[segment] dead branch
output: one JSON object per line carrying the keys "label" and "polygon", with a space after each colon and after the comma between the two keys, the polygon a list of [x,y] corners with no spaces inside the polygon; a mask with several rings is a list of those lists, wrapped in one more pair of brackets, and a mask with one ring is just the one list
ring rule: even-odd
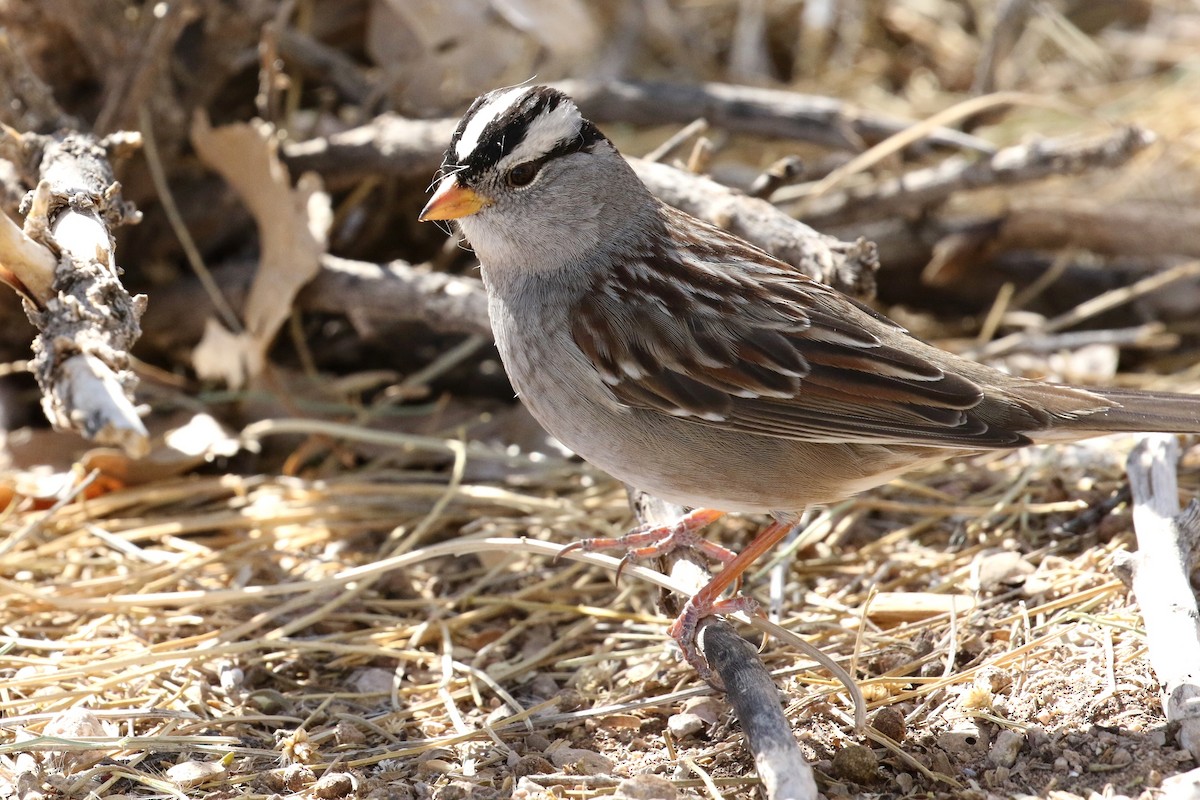
{"label": "dead branch", "polygon": [[431,181],[457,123],[457,119],[415,120],[388,113],[376,117],[367,124],[325,137],[299,142],[284,143],[281,154],[290,171],[296,174],[306,171],[318,172],[331,188],[341,188],[368,177],[387,176]]}
{"label": "dead branch", "polygon": [[[710,82],[694,85],[654,82],[569,80],[553,84],[575,99],[585,115],[597,122],[617,121],[635,124],[660,125],[669,123],[684,124],[703,117],[713,126],[733,132],[810,142],[834,149],[857,151],[908,128],[913,123],[882,114],[864,111],[838,99],[823,96]],[[930,135],[928,141],[938,145],[989,153],[995,150],[989,143],[958,131],[942,128]]]}
{"label": "dead branch", "polygon": [[474,278],[445,274],[399,261],[382,264],[365,263],[326,255],[321,259],[321,272],[298,296],[300,307],[309,311],[349,314],[352,321],[370,323],[372,319],[393,324],[398,321],[418,321],[439,332],[492,335],[487,313],[487,298],[481,282]]}
{"label": "dead branch", "polygon": [[1154,434],[1142,437],[1126,463],[1134,505],[1133,516],[1139,551],[1128,555],[1123,569],[1131,574],[1132,586],[1143,615],[1150,660],[1160,681],[1167,721],[1179,723],[1178,743],[1200,760],[1200,613],[1190,579],[1200,545],[1200,502],[1194,499],[1181,512],[1175,471],[1180,451],[1176,435]]}
{"label": "dead branch", "polygon": [[1054,333],[1073,326],[1177,282],[1200,278],[1200,261],[1190,261],[1148,276],[1130,285],[1108,291],[1076,306],[1071,310],[1045,322],[1035,330],[1016,333],[991,341],[984,345],[967,351],[967,356],[978,359],[995,358],[1010,352],[1029,336]]}
{"label": "dead branch", "polygon": [[[387,329],[399,323],[418,322],[437,332],[491,336],[485,289],[479,279],[434,271],[423,265],[413,265],[400,260],[379,264],[323,255],[318,274],[296,295],[296,307],[302,312],[346,315],[362,336],[369,338],[373,329]],[[213,306],[196,279],[192,277],[158,289],[143,321],[146,342],[162,350],[193,347],[202,337],[207,319],[213,314]],[[222,292],[234,307],[243,305],[258,265],[254,261],[228,263],[213,272]]]}
{"label": "dead branch", "polygon": [[875,289],[874,277],[878,262],[873,244],[861,239],[853,243],[843,242],[820,233],[792,218],[766,201],[745,195],[702,176],[692,174],[667,165],[631,158],[630,162],[640,178],[659,199],[692,215],[716,225],[748,240],[781,260],[791,264],[814,279],[859,297],[872,297]]}
{"label": "dead branch", "polygon": [[943,202],[956,192],[1032,181],[1048,176],[1075,175],[1098,169],[1109,169],[1120,166],[1154,142],[1154,134],[1142,128],[1131,126],[1110,135],[1083,139],[1076,137],[1039,140],[1003,149],[986,159],[950,158],[933,167],[814,198],[805,197],[810,187],[791,187],[778,191],[773,200],[814,227],[849,224],[860,220],[883,218],[893,214],[916,215],[929,206]]}
{"label": "dead branch", "polygon": [[359,66],[344,53],[288,26],[275,26],[280,56],[293,63],[305,73],[330,84],[347,100],[357,105],[366,105],[378,92]]}
{"label": "dead branch", "polygon": [[7,30],[0,30],[0,108],[5,109],[5,120],[11,125],[23,131],[48,132],[60,128],[78,128],[82,127],[77,119],[68,115],[57,102],[50,87],[35,73]]}
{"label": "dead branch", "polygon": [[977,63],[971,92],[980,95],[990,93],[996,89],[996,71],[1011,52],[1028,19],[1031,3],[1027,0],[1003,0],[999,5],[996,21],[993,28],[985,42],[985,47]]}
{"label": "dead branch", "polygon": [[[703,622],[697,634],[698,645],[714,674],[718,677],[736,717],[741,725],[769,800],[815,800],[818,792],[812,770],[802,754],[781,706],[781,699],[768,671],[752,646],[738,634],[731,624],[719,618],[710,618]],[[627,486],[639,523],[663,523],[679,518],[685,510]],[[697,587],[709,578],[706,566],[688,551],[678,551],[670,556],[672,578],[682,580]],[[683,598],[665,592],[662,597],[673,615],[682,611]]]}
{"label": "dead branch", "polygon": [[726,695],[743,729],[768,798],[786,798],[790,800],[802,800],[819,796],[812,768],[803,757],[786,717],[780,707],[780,697],[768,672],[754,648],[728,624],[703,624],[698,634],[701,649],[712,668],[721,675],[726,688]]}
{"label": "dead branch", "polygon": [[27,179],[37,187],[21,205],[27,219],[18,252],[28,255],[34,241],[54,257],[53,279],[47,284],[41,271],[48,263],[45,258],[20,261],[21,268],[36,268],[40,274],[28,273],[20,280],[32,294],[27,295],[26,313],[40,332],[32,346],[35,357],[31,365],[41,389],[43,410],[55,428],[75,431],[96,442],[118,445],[134,456],[146,452],[149,437],[131,401],[136,380],[130,368],[128,351],[140,334],[139,321],[146,303],[145,296],[131,297],[119,282],[112,229],[139,219],[139,213],[121,199],[120,186],[114,181],[105,142],[86,134],[71,133],[52,137],[29,134],[4,142],[4,155],[32,172]]}
{"label": "dead branch", "polygon": [[1068,247],[1084,247],[1096,253],[1142,257],[1162,255],[1200,256],[1200,238],[1194,234],[1200,227],[1200,209],[1180,204],[1165,207],[1162,202],[1144,202],[1128,201],[1121,203],[1086,197],[1061,197],[1045,198],[1027,196],[1013,200],[1000,219],[998,245],[1008,249],[1056,249]]}

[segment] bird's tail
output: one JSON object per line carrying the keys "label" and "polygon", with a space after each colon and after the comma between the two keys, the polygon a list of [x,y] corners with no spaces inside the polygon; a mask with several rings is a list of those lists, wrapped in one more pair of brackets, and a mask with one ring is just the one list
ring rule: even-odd
{"label": "bird's tail", "polygon": [[1058,415],[1051,429],[1033,436],[1036,441],[1050,442],[1068,440],[1119,432],[1200,433],[1200,395],[1150,392],[1108,388],[1084,390],[1100,399],[1102,404],[1098,409],[1070,415]]}

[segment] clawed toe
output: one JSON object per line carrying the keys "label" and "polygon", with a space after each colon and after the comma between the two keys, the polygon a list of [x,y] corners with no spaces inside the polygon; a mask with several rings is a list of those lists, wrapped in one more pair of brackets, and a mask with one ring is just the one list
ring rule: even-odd
{"label": "clawed toe", "polygon": [[738,595],[725,599],[709,600],[702,590],[690,599],[668,629],[668,633],[678,644],[686,661],[695,668],[702,679],[713,683],[713,676],[705,658],[699,651],[696,636],[700,622],[709,616],[724,615],[742,612],[753,615],[762,615],[761,605],[750,596]]}
{"label": "clawed toe", "polygon": [[623,552],[623,557],[617,571],[617,580],[627,564],[663,555],[680,548],[692,548],[709,558],[727,564],[735,558],[735,554],[726,548],[703,539],[698,533],[701,529],[722,516],[722,512],[705,509],[697,509],[674,522],[663,525],[648,524],[639,526],[621,537],[609,538],[598,537],[579,540],[564,547],[556,556],[556,560],[574,551],[593,552],[610,550]]}

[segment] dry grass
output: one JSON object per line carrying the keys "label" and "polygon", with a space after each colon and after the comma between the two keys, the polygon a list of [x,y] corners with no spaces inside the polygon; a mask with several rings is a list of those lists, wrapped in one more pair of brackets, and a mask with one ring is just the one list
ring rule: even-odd
{"label": "dry grass", "polygon": [[[352,470],[320,481],[277,477],[195,476],[75,500],[49,510],[9,508],[2,532],[14,545],[4,557],[0,703],[4,770],[15,773],[18,754],[36,753],[65,795],[199,796],[215,790],[247,796],[308,790],[325,773],[348,772],[361,795],[463,796],[507,795],[524,774],[557,797],[610,794],[619,777],[650,771],[665,774],[680,788],[704,785],[684,764],[700,767],[723,793],[746,794],[755,779],[726,716],[697,734],[671,741],[669,719],[687,699],[708,692],[663,648],[664,625],[638,568],[614,588],[611,558],[589,557],[606,569],[552,560],[554,540],[618,531],[630,521],[619,486],[583,465],[547,458],[531,488],[452,479],[472,467],[468,457],[457,471],[408,475],[382,469]],[[1156,689],[1126,589],[1108,573],[1112,554],[1132,544],[1125,506],[1092,516],[1081,537],[1064,528],[1120,490],[1122,440],[962,461],[829,510],[804,535],[782,592],[783,626],[800,632],[858,676],[871,708],[892,707],[906,716],[907,739],[885,758],[878,789],[907,784],[956,794],[974,784],[1002,790],[1014,779],[987,762],[988,740],[1003,728],[1028,736],[1024,759],[1037,770],[1039,746],[1080,761],[1022,781],[1079,792],[1112,782],[1123,793],[1174,769],[1173,752],[1163,745]],[[837,793],[833,754],[857,738],[844,690],[785,645],[768,642],[764,658],[776,672],[800,737]],[[181,759],[224,764],[195,787],[169,781],[166,770]],[[1065,743],[1110,731],[1115,743],[1090,753]],[[743,539],[751,520],[727,528],[731,543]],[[762,574],[749,585],[761,597],[766,584]]]}
{"label": "dry grass", "polygon": [[[479,397],[421,405],[436,368],[389,381],[378,363],[337,364],[341,377],[313,390],[237,396],[239,420],[278,415],[293,402],[313,418],[252,423],[243,436],[267,451],[132,485],[89,473],[78,451],[63,459],[61,438],[43,436],[36,462],[68,475],[67,491],[34,491],[45,469],[13,468],[3,477],[15,487],[0,517],[0,799],[50,797],[577,798],[611,796],[629,776],[659,775],[655,797],[754,797],[754,768],[724,707],[668,649],[649,569],[628,569],[614,586],[612,558],[554,562],[558,546],[583,536],[619,534],[631,521],[622,486],[578,461],[472,443],[444,419],[480,424]],[[787,569],[775,585],[766,564],[746,590],[779,606],[781,623],[833,657],[858,679],[877,729],[860,736],[845,689],[786,643],[768,639],[763,651],[826,796],[1041,797],[1068,800],[1095,792],[1135,796],[1194,766],[1168,735],[1131,596],[1110,570],[1115,554],[1134,545],[1122,471],[1130,439],[966,458],[827,509],[778,559]],[[1156,16],[1157,24],[1119,23],[1092,40],[1046,2],[1000,71],[1000,86],[1046,99],[1018,107],[977,132],[1001,144],[1134,122],[1159,132],[1160,144],[1119,172],[966,193],[934,211],[986,215],[1028,199],[1149,203],[1166,217],[1200,204],[1193,4],[1186,0],[1101,5],[1114,15]],[[841,19],[823,44],[768,26],[774,62],[787,63],[791,87],[837,96],[864,108],[922,119],[965,100],[983,42],[964,8],[990,4],[909,0],[862,5],[862,19]],[[670,2],[623,67],[639,77],[772,83],[764,74],[733,74],[730,34],[740,11],[762,7],[796,27],[800,3]],[[892,308],[913,331],[961,350],[1029,326],[1028,287],[1006,288],[984,320],[935,319]],[[1143,373],[1113,376],[1121,385],[1195,392],[1199,381],[1195,320],[1176,320],[1154,334],[1176,342],[1175,350],[1137,351]],[[175,192],[202,197],[187,223],[215,239],[209,259],[241,250],[220,238],[230,212],[225,189],[184,160],[167,165]],[[368,257],[394,258],[397,203],[377,197],[375,178],[339,198],[339,220],[384,220],[336,240],[378,246]],[[230,397],[202,396],[169,372],[188,370],[174,343],[143,376],[157,405],[228,412]],[[272,72],[280,130],[336,129],[331,110],[310,108],[302,76]],[[473,73],[450,99],[443,86],[391,76],[389,106],[447,112],[483,88]],[[749,176],[797,146],[739,137],[726,142],[714,169]],[[170,227],[159,224],[166,245],[121,250],[123,267],[175,282]],[[298,322],[289,329],[293,364],[272,367],[298,386],[311,358]],[[1010,357],[1010,368],[1073,375],[1070,356]],[[183,152],[189,109],[159,124],[164,152]],[[667,135],[613,126],[627,152],[645,152]],[[412,414],[401,426],[360,401],[382,383],[397,391],[379,406]],[[736,549],[762,520],[731,519],[713,533]],[[879,769],[858,772],[837,756],[863,743],[873,746]],[[61,30],[37,24],[29,34],[52,67]],[[1184,495],[1200,495],[1195,448],[1185,458]],[[532,45],[506,66],[512,83],[529,77]],[[596,42],[629,24],[609,2]],[[73,63],[61,85],[109,83]],[[358,35],[333,26],[330,38],[361,58]],[[549,63],[538,78],[578,77],[567,60]],[[297,6],[336,21],[340,5],[314,0]],[[1153,250],[1152,266],[1170,268],[1183,259]],[[1004,731],[1019,733],[1020,751],[1006,755]],[[385,426],[423,431],[423,437],[379,432]]]}

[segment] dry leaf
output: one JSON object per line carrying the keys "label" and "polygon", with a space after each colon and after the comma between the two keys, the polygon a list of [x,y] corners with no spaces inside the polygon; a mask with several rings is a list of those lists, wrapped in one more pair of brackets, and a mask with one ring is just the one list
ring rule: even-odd
{"label": "dry leaf", "polygon": [[195,368],[203,377],[220,378],[236,389],[262,369],[272,339],[289,314],[296,292],[319,271],[319,258],[326,252],[332,217],[330,200],[316,174],[303,174],[293,189],[287,170],[278,158],[278,143],[272,127],[262,122],[233,124],[213,129],[204,113],[197,114],[191,132],[192,143],[205,164],[223,176],[255,218],[261,243],[260,263],[242,314],[246,333],[235,335],[211,320],[193,357]]}
{"label": "dry leaf", "polygon": [[166,772],[166,778],[182,788],[192,788],[224,776],[227,770],[221,762],[209,762],[187,761],[170,767]]}
{"label": "dry leaf", "polygon": [[[89,709],[81,707],[66,710],[56,716],[48,722],[43,730],[43,736],[63,738],[67,740],[81,738],[102,737],[111,735],[102,721]],[[46,758],[62,772],[69,774],[79,771],[101,760],[106,756],[105,752],[94,750],[65,750],[59,751],[48,751]]]}

